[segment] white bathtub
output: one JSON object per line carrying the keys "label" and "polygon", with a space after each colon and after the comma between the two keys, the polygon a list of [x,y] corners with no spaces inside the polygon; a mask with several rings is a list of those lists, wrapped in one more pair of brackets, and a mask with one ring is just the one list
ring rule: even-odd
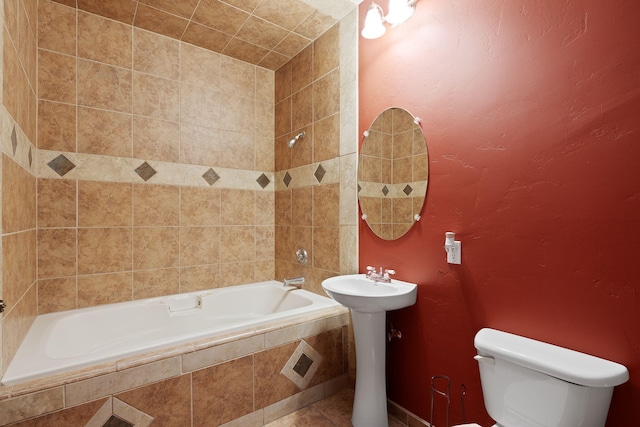
{"label": "white bathtub", "polygon": [[285,286],[280,282],[269,281],[257,283],[134,301],[40,315],[35,320],[2,379],[3,385],[12,385],[74,370],[107,361],[116,360],[173,345],[222,335],[230,332],[249,329],[275,321],[313,313],[324,309],[340,306],[335,301],[307,291]]}

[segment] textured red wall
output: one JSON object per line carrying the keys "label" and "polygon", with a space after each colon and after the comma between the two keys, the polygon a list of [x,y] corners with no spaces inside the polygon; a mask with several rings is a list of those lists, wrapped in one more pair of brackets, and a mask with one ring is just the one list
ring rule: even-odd
{"label": "textured red wall", "polygon": [[[481,327],[492,327],[614,360],[627,366],[632,379],[615,390],[607,426],[635,426],[640,395],[640,29],[640,2],[619,0],[570,2],[557,0],[480,1],[419,0],[414,18],[376,40],[360,39],[360,132],[364,131],[383,108],[400,105],[422,119],[430,157],[429,187],[421,221],[406,235],[396,241],[381,241],[362,223],[360,227],[360,272],[369,264],[397,269],[397,278],[419,283],[418,304],[387,316],[404,335],[388,347],[388,397],[427,420],[429,416],[429,379],[434,375],[450,375],[452,382],[451,423],[462,422],[461,384],[466,385],[466,420],[491,425],[483,405],[472,337]],[[445,231],[454,231],[462,242],[462,266],[447,265],[443,245]],[[444,406],[441,400],[435,410],[437,425],[443,425]],[[370,2],[360,4],[360,18],[362,23]]]}

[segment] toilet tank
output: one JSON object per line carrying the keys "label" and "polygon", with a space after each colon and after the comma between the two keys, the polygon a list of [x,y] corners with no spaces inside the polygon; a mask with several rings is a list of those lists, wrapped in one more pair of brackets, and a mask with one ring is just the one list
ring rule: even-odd
{"label": "toilet tank", "polygon": [[484,328],[476,334],[474,342],[477,351],[484,401],[488,413],[500,426],[509,427],[604,427],[614,386],[624,383],[630,378],[626,367],[617,363],[561,347],[493,329]]}

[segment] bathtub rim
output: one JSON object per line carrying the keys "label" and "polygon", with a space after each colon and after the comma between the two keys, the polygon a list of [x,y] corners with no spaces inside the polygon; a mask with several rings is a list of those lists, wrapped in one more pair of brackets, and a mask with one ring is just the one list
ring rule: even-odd
{"label": "bathtub rim", "polygon": [[[22,395],[95,377],[124,370],[146,364],[206,349],[263,334],[266,335],[298,325],[310,322],[326,322],[335,323],[335,327],[345,326],[349,324],[349,309],[329,298],[304,289],[292,289],[292,291],[302,291],[309,294],[313,297],[321,298],[327,305],[311,313],[307,312],[272,320],[267,323],[234,330],[227,333],[216,333],[191,341],[170,344],[155,348],[148,351],[143,351],[59,373],[44,376],[40,378],[26,380],[7,385],[0,383],[0,400]],[[255,283],[176,294],[118,303],[113,305],[134,304],[149,300],[160,300],[175,296],[207,293],[218,290],[223,291],[228,288],[247,287],[259,285],[283,286],[282,282],[271,280]],[[83,310],[89,310],[95,307],[80,308],[59,313],[76,312]],[[293,336],[288,340],[282,341],[282,343],[290,342],[303,338],[299,336]],[[268,345],[265,341],[265,349],[276,345]],[[311,335],[316,331],[310,331]]]}

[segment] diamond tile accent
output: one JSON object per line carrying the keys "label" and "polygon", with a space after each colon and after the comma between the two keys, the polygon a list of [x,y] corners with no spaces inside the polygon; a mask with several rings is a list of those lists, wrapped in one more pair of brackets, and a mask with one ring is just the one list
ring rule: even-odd
{"label": "diamond tile accent", "polygon": [[139,167],[135,169],[135,171],[145,182],[147,181],[158,172],[146,162],[143,162]]}
{"label": "diamond tile accent", "polygon": [[47,165],[62,177],[63,176],[76,167],[76,165],[68,159],[62,154],[60,154],[54,159],[47,163]]}
{"label": "diamond tile accent", "polygon": [[115,415],[111,415],[111,417],[105,423],[103,427],[134,427],[134,424],[131,424],[131,423],[121,419]]}
{"label": "diamond tile accent", "polygon": [[359,194],[362,189],[361,185],[359,183],[357,187],[357,191]]}
{"label": "diamond tile accent", "polygon": [[291,175],[287,172],[286,171],[283,181],[286,187],[288,187],[292,179]]}
{"label": "diamond tile accent", "polygon": [[302,377],[304,377],[307,373],[313,362],[313,360],[304,353],[302,353],[300,357],[292,369],[298,374]]}
{"label": "diamond tile accent", "polygon": [[404,187],[403,192],[408,196],[413,190],[413,188],[409,185],[408,184]]}
{"label": "diamond tile accent", "polygon": [[305,341],[301,340],[299,344],[281,371],[281,373],[298,387],[303,390],[308,386],[323,360],[323,356],[319,353]]}
{"label": "diamond tile accent", "polygon": [[382,190],[381,190],[384,195],[387,196],[389,192],[390,191],[386,185],[384,186],[383,186]]}
{"label": "diamond tile accent", "polygon": [[205,172],[202,176],[209,185],[212,185],[220,179],[220,176],[211,168]]}
{"label": "diamond tile accent", "polygon": [[13,154],[15,156],[17,148],[17,144],[18,144],[15,126],[14,124],[13,129],[11,134],[11,138]]}
{"label": "diamond tile accent", "polygon": [[326,171],[320,163],[317,168],[314,174],[314,175],[319,183],[321,183],[322,180],[326,173]]}
{"label": "diamond tile accent", "polygon": [[32,165],[33,158],[32,155],[32,149],[30,145],[28,155],[29,166],[31,169]]}
{"label": "diamond tile accent", "polygon": [[260,186],[264,189],[270,182],[269,178],[268,178],[263,172],[257,180],[256,180]]}

